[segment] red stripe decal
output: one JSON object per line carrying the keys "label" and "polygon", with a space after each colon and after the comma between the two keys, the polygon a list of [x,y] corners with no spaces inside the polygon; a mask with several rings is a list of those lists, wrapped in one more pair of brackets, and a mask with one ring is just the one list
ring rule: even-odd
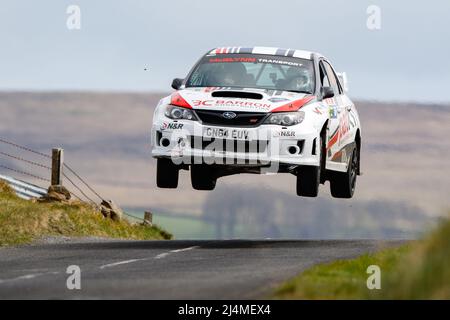
{"label": "red stripe decal", "polygon": [[282,112],[297,111],[315,98],[314,96],[308,96],[301,99],[290,102],[275,109],[270,112]]}
{"label": "red stripe decal", "polygon": [[340,132],[338,129],[337,131],[331,138],[328,143],[327,149],[329,149],[337,142],[339,137],[339,132]]}
{"label": "red stripe decal", "polygon": [[174,92],[171,97],[171,105],[187,108],[192,109],[192,106],[183,98],[179,92]]}

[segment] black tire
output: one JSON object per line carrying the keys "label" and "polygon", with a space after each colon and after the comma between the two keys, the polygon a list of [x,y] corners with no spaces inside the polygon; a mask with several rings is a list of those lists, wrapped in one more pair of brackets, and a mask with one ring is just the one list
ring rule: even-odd
{"label": "black tire", "polygon": [[330,172],[330,187],[331,193],[334,198],[346,198],[348,199],[353,197],[356,186],[356,182],[357,172],[359,164],[358,150],[355,147],[352,152],[352,153],[347,172]]}
{"label": "black tire", "polygon": [[298,196],[309,197],[317,197],[319,189],[319,185],[325,181],[325,161],[326,157],[325,150],[325,140],[322,133],[319,141],[320,155],[319,167],[311,166],[305,166],[301,167],[297,173],[297,177],[296,190]]}
{"label": "black tire", "polygon": [[326,132],[325,129],[321,135],[320,144],[321,148],[320,169],[320,183],[323,184],[325,183],[327,178],[326,175]]}
{"label": "black tire", "polygon": [[209,165],[191,165],[190,172],[191,170],[191,181],[192,187],[196,190],[214,190],[215,186],[216,186],[217,176],[215,175],[215,171],[213,167]]}
{"label": "black tire", "polygon": [[297,178],[296,191],[298,196],[309,197],[317,197],[320,183],[320,167],[310,166],[303,166],[297,174]]}
{"label": "black tire", "polygon": [[173,163],[171,159],[159,158],[157,161],[157,186],[160,188],[177,188],[179,175],[179,170],[178,166]]}

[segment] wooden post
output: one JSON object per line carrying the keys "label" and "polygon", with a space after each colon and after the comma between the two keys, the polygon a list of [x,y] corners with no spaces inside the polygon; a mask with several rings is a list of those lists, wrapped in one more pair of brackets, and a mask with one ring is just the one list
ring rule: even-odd
{"label": "wooden post", "polygon": [[151,212],[147,211],[145,211],[144,216],[144,223],[149,225],[153,225],[152,220],[153,216]]}
{"label": "wooden post", "polygon": [[51,183],[52,187],[57,185],[62,186],[63,182],[62,183],[63,169],[63,149],[59,148],[56,148],[52,149],[52,168],[51,179]]}

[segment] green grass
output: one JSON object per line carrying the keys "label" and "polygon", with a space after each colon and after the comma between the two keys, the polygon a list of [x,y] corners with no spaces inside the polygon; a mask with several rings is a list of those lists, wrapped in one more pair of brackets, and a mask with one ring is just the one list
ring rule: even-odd
{"label": "green grass", "polygon": [[0,246],[15,245],[29,243],[44,236],[97,237],[144,240],[157,239],[171,239],[172,235],[157,226],[153,227],[144,226],[137,224],[133,224],[125,220],[117,222],[104,218],[101,214],[86,204],[78,203],[71,204],[51,203],[36,203],[18,198],[5,183],[0,182]]}
{"label": "green grass", "polygon": [[[352,260],[342,260],[327,264],[315,266],[289,281],[276,290],[273,297],[277,299],[450,299],[450,221],[444,221],[434,232],[422,240],[395,248],[389,248],[374,254],[368,254]],[[366,271],[369,265],[378,265],[381,270],[381,290],[369,290],[365,284],[369,275]]]}

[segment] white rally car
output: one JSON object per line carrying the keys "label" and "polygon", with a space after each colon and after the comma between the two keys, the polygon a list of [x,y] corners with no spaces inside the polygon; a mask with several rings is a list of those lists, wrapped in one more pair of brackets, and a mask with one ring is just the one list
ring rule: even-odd
{"label": "white rally car", "polygon": [[332,197],[351,198],[355,190],[356,176],[360,174],[361,131],[359,117],[354,105],[346,94],[347,89],[345,74],[337,74],[328,60],[320,54],[298,50],[261,47],[246,48],[242,47],[216,48],[203,56],[184,79],[175,79],[171,85],[176,91],[171,95],[162,99],[156,108],[153,119],[152,136],[152,154],[157,160],[157,185],[161,188],[177,188],[180,169],[190,170],[192,186],[198,190],[213,190],[219,177],[240,173],[262,173],[277,172],[294,174],[297,178],[296,191],[299,196],[316,197],[319,186],[329,180]]}

